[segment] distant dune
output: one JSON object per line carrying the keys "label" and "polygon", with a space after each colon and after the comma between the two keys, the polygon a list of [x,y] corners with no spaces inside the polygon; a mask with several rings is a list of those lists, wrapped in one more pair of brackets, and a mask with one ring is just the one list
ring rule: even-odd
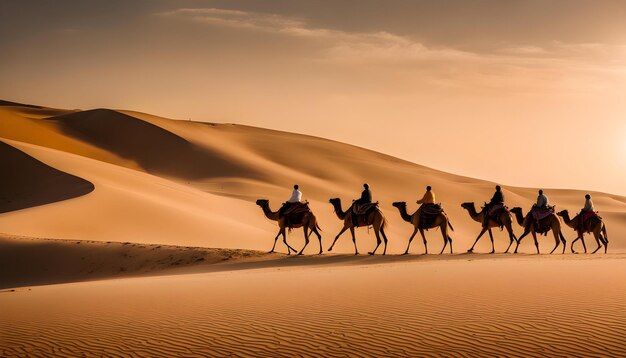
{"label": "distant dune", "polygon": [[[254,201],[259,198],[268,198],[274,211],[289,196],[292,184],[298,183],[320,222],[326,249],[341,226],[327,199],[339,196],[346,205],[359,195],[363,183],[368,182],[389,223],[389,253],[403,252],[412,229],[390,204],[395,201],[406,201],[410,212],[418,208],[413,202],[421,196],[426,185],[432,185],[457,231],[452,233],[455,251],[464,252],[472,243],[480,228],[459,205],[471,200],[479,205],[492,195],[494,183],[450,174],[365,149],[320,138],[246,126],[173,120],[136,112],[102,109],[83,111],[53,109],[5,102],[0,108],[0,137],[4,143],[49,166],[94,184],[96,189],[86,196],[0,215],[0,230],[8,234],[35,237],[164,244],[269,250],[276,232],[275,224],[265,219]],[[596,207],[606,221],[612,252],[626,249],[626,197],[592,191]],[[579,210],[584,201],[584,191],[544,188],[557,209]],[[508,207],[521,206],[526,212],[536,198],[536,188],[509,187],[503,184]],[[9,170],[1,180],[21,183],[23,192],[35,187],[19,177],[35,177],[28,171]],[[357,242],[362,251],[373,248],[376,239],[365,229],[358,229]],[[428,231],[427,236],[431,252],[437,251],[443,243],[439,231]],[[508,243],[505,233],[495,232],[496,251],[503,251]],[[338,252],[351,252],[351,241],[347,233],[336,246]],[[302,231],[296,229],[288,239],[297,247],[303,245]],[[550,250],[554,242],[551,237],[539,237],[542,251]],[[477,253],[491,250],[486,236],[476,248]],[[522,252],[533,252],[532,238],[521,245]],[[423,253],[423,245],[416,240],[411,248],[413,253]],[[574,238],[574,232],[566,227],[564,233],[569,242]],[[518,237],[523,230],[515,224],[514,229]]]}

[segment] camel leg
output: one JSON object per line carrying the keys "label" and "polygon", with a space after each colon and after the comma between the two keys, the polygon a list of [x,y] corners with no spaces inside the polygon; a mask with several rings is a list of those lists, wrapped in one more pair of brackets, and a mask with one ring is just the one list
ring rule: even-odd
{"label": "camel leg", "polygon": [[322,244],[322,237],[320,233],[319,232],[316,227],[313,227],[311,230],[313,233],[317,235],[319,242],[319,253],[317,253],[321,255],[323,253]]}
{"label": "camel leg", "polygon": [[563,253],[564,255],[566,248],[566,240],[564,236],[560,230],[559,232],[559,236],[561,241],[563,245],[562,255]]}
{"label": "camel leg", "polygon": [[386,252],[388,241],[386,234],[384,230],[384,225],[380,227],[380,232],[383,238],[384,242],[384,248],[383,255],[386,255]]}
{"label": "camel leg", "polygon": [[354,227],[350,227],[350,230],[355,249],[355,255],[358,255],[359,253],[357,247],[355,234],[355,230]]}
{"label": "camel leg", "polygon": [[282,228],[281,231],[281,233],[283,237],[283,241],[286,246],[287,246],[288,250],[288,255],[292,254],[291,253],[292,250],[294,253],[298,251],[296,250],[287,243],[287,239],[286,232],[285,228]]}
{"label": "camel leg", "polygon": [[483,228],[479,234],[477,238],[472,246],[467,252],[469,253],[473,252],[474,248],[474,247],[481,237],[486,231],[490,231],[491,233],[491,230],[486,228]]}
{"label": "camel leg", "polygon": [[516,248],[515,249],[514,253],[516,253],[518,252],[518,248],[521,243],[522,239],[530,233],[530,231],[529,230],[525,230],[521,237],[518,239],[517,240]]}
{"label": "camel leg", "polygon": [[580,238],[583,245],[584,251],[586,254],[587,252],[586,246],[584,238],[584,233],[581,232],[579,235]]}
{"label": "camel leg", "polygon": [[273,253],[275,250],[276,244],[278,239],[281,234],[281,233],[280,229],[277,235],[276,235],[274,243],[272,249],[267,253]]}
{"label": "camel leg", "polygon": [[334,239],[333,243],[331,245],[328,250],[329,252],[332,251],[333,248],[335,244],[341,235],[347,230],[348,230],[348,226],[344,226],[341,230],[336,236]]}
{"label": "camel leg", "polygon": [[514,240],[517,241],[515,238],[515,236],[512,231],[512,228],[509,232],[508,230],[510,242],[505,252],[503,253],[508,253],[510,248],[511,247]]}
{"label": "camel leg", "polygon": [[447,229],[447,222],[444,222],[442,226],[440,226],[442,235],[444,241],[444,245],[441,252],[443,252],[445,249],[448,243],[448,237],[449,237]]}
{"label": "camel leg", "polygon": [[551,254],[557,249],[560,243],[560,241],[558,233],[556,231],[552,230],[554,235],[555,241],[555,246],[551,252],[549,253]]}
{"label": "camel leg", "polygon": [[575,238],[571,243],[571,253],[578,253],[574,250],[573,246],[575,242],[581,239],[581,237],[579,236]]}
{"label": "camel leg", "polygon": [[303,228],[304,232],[305,244],[301,250],[298,254],[298,255],[302,255],[304,250],[309,243],[309,236],[308,227],[306,224]]}
{"label": "camel leg", "polygon": [[408,243],[407,248],[404,254],[405,255],[409,253],[409,249],[412,241],[417,233],[418,229],[417,227],[414,227],[414,230],[412,234],[409,239]]}
{"label": "camel leg", "polygon": [[537,240],[536,234],[534,230],[532,231],[531,232],[533,237],[537,252],[537,254],[540,254],[538,241]]}
{"label": "camel leg", "polygon": [[598,233],[594,231],[593,234],[596,241],[598,245],[598,247],[591,253],[594,254],[601,248],[602,248],[602,244],[600,238],[598,237],[599,235]]}
{"label": "camel leg", "polygon": [[426,241],[426,235],[424,235],[424,229],[419,229],[420,233],[421,236],[422,234],[422,241],[424,241],[424,251],[425,249],[424,255],[428,255],[428,243]]}
{"label": "camel leg", "polygon": [[367,253],[370,255],[374,255],[378,248],[382,242],[379,232],[379,228],[377,228],[373,231],[375,231],[375,235],[377,240],[377,244],[374,250],[370,252]]}
{"label": "camel leg", "polygon": [[606,255],[608,248],[608,236],[606,231],[606,227],[604,225],[602,228],[603,235],[600,236],[603,238],[604,248],[604,252]]}
{"label": "camel leg", "polygon": [[495,247],[494,242],[493,235],[491,230],[488,231],[492,246],[492,249],[491,254],[494,254],[495,252]]}

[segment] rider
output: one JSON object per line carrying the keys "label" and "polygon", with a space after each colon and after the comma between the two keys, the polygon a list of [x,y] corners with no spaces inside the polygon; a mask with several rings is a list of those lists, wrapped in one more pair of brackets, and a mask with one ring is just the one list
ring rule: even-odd
{"label": "rider", "polygon": [[427,204],[434,204],[435,202],[435,193],[431,190],[431,186],[427,186],[426,191],[423,196],[422,199],[417,200],[416,202],[417,204],[421,204],[417,211],[418,213],[418,221],[419,219],[418,227],[421,227],[422,223],[422,208]]}
{"label": "rider", "polygon": [[585,197],[586,201],[584,206],[581,210],[580,215],[581,218],[580,221],[583,225],[589,219],[594,216],[595,212],[595,209],[593,203],[589,194],[586,194]]}
{"label": "rider", "polygon": [[483,223],[483,227],[487,227],[488,225],[490,213],[491,208],[492,208],[497,205],[504,205],[504,196],[499,185],[498,184],[495,188],[496,190],[493,196],[490,201],[486,206],[484,209],[485,214],[484,217]]}
{"label": "rider", "polygon": [[590,195],[586,193],[585,198],[586,200],[583,208],[581,211],[582,213],[591,212],[595,212],[594,206]]}
{"label": "rider", "polygon": [[540,208],[547,208],[549,203],[546,195],[544,195],[543,190],[539,190],[538,193],[537,204],[536,202],[535,207]]}
{"label": "rider", "polygon": [[373,202],[372,201],[372,194],[367,183],[363,184],[364,189],[360,198],[354,201],[354,205],[359,205],[369,203]]}
{"label": "rider", "polygon": [[364,204],[367,204],[372,202],[372,194],[367,183],[363,184],[364,189],[360,198],[356,200],[354,200],[352,208],[353,208],[352,213],[352,221],[355,227],[356,225],[357,227],[357,216],[355,212],[355,210],[356,206]]}
{"label": "rider", "polygon": [[287,202],[285,202],[279,211],[279,217],[282,217],[288,209],[297,203],[300,203],[302,198],[302,193],[299,189],[299,185],[295,184],[293,187],[293,190],[291,196]]}

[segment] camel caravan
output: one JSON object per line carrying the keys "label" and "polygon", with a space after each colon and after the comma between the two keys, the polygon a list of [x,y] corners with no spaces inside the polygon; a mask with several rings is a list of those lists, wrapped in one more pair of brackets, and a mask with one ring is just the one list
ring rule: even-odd
{"label": "camel caravan", "polygon": [[[515,242],[514,253],[518,253],[519,245],[527,235],[532,234],[537,254],[540,254],[537,234],[547,236],[551,230],[555,240],[555,245],[550,254],[562,245],[562,254],[566,249],[566,240],[561,229],[561,220],[578,234],[571,244],[570,249],[572,253],[578,253],[574,249],[574,243],[580,240],[585,253],[587,253],[584,234],[592,234],[598,246],[592,254],[604,247],[604,254],[608,249],[608,238],[606,228],[602,219],[595,210],[589,193],[585,197],[585,205],[578,214],[571,219],[567,209],[555,213],[555,206],[549,205],[548,197],[539,189],[537,201],[525,216],[521,207],[508,208],[505,204],[504,195],[500,186],[496,186],[494,196],[477,211],[475,203],[471,202],[462,203],[461,207],[467,211],[471,219],[479,223],[481,228],[476,239],[467,252],[472,253],[475,246],[484,234],[488,233],[491,243],[491,254],[495,253],[495,248],[492,228],[506,229],[509,237],[509,245],[504,253],[508,253]],[[323,253],[321,230],[314,215],[306,201],[302,202],[302,194],[298,185],[294,185],[291,197],[275,212],[271,210],[269,200],[261,199],[256,201],[267,218],[277,222],[279,229],[270,253],[274,252],[278,239],[282,236],[288,255],[292,252],[301,256],[309,243],[311,234],[315,234],[319,242],[319,254]],[[353,241],[355,255],[359,255],[355,232],[355,228],[364,227],[374,229],[377,245],[369,254],[374,255],[383,243],[382,255],[386,255],[388,240],[385,230],[387,222],[377,202],[372,202],[372,195],[368,184],[364,184],[360,199],[354,200],[344,212],[340,198],[329,199],[337,218],[343,222],[343,227],[335,237],[327,251],[331,251],[342,234],[349,230]],[[431,186],[427,186],[426,191],[422,198],[415,202],[421,206],[412,214],[407,213],[407,202],[393,202],[393,207],[397,208],[402,219],[413,226],[404,255],[408,254],[414,237],[419,232],[424,244],[425,254],[428,254],[428,245],[424,231],[431,229],[440,229],[444,245],[439,254],[443,254],[447,247],[453,255],[452,238],[449,233],[454,230],[450,221],[441,204],[437,203]],[[305,243],[300,252],[287,243],[287,230],[303,227]],[[523,233],[518,239],[513,230],[514,221],[523,228]]]}

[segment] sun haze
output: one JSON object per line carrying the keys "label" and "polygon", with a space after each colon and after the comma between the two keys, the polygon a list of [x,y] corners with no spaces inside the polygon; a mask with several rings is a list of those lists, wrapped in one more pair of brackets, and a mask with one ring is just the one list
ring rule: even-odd
{"label": "sun haze", "polygon": [[125,108],[196,121],[233,122],[321,136],[363,146],[435,168],[513,185],[587,189],[626,194],[624,143],[626,139],[626,21],[626,3],[611,1],[457,1],[386,1],[383,8],[374,1],[311,2],[303,1],[113,1],[99,4],[76,1],[34,2],[2,2],[0,6],[1,98],[64,108]]}

